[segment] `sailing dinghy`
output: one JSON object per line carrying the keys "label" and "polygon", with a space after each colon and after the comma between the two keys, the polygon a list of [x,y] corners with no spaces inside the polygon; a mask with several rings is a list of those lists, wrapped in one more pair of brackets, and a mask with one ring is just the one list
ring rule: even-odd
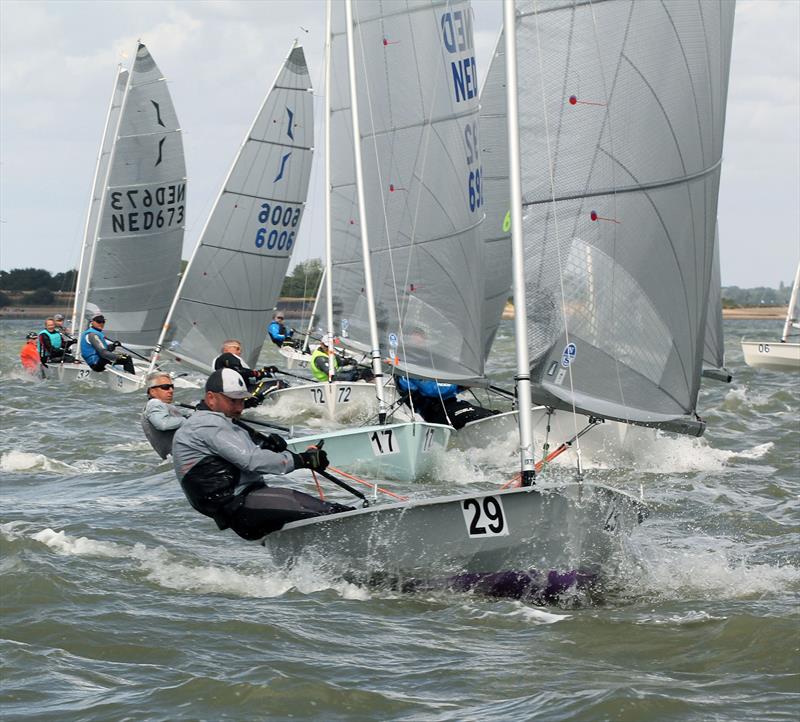
{"label": "sailing dinghy", "polygon": [[[325,290],[329,333],[333,333],[333,309],[337,309],[341,330],[337,337],[344,347],[370,359],[375,380],[371,390],[378,412],[378,424],[319,435],[333,464],[347,468],[356,462],[364,473],[408,480],[430,473],[435,450],[446,446],[451,429],[443,425],[409,420],[403,432],[397,424],[386,430],[390,407],[382,364],[391,359],[394,373],[411,374],[460,383],[482,377],[485,360],[482,321],[483,283],[481,273],[483,240],[477,230],[483,218],[480,191],[480,151],[477,139],[479,109],[470,20],[462,18],[461,50],[448,41],[461,62],[460,86],[453,88],[452,52],[442,43],[441,21],[447,2],[425,3],[411,5],[398,13],[389,5],[359,3],[354,29],[343,23],[340,12],[330,42],[328,74],[335,80],[328,87],[327,129],[330,135],[328,245]],[[394,446],[391,462],[387,467],[385,448],[375,441],[389,434],[403,442]],[[277,391],[275,399],[302,392],[302,388]],[[350,386],[369,394],[367,383]],[[363,468],[371,458],[372,469]]]}
{"label": "sailing dinghy", "polygon": [[795,371],[800,370],[800,341],[790,341],[791,338],[800,336],[800,264],[799,262],[792,288],[789,305],[780,341],[747,340],[743,338],[741,342],[745,363],[753,368],[762,368],[773,371]]}
{"label": "sailing dinghy", "polygon": [[295,41],[238,152],[175,294],[156,344],[151,364],[162,358],[208,373],[213,370],[213,360],[219,354],[223,341],[233,337],[242,343],[244,360],[251,367],[255,366],[265,340],[265,330],[282,285],[295,244],[306,202],[313,150],[313,101],[311,84],[303,49]]}
{"label": "sailing dinghy", "polygon": [[[288,563],[313,557],[317,550],[334,569],[360,579],[391,578],[412,589],[436,584],[514,596],[528,596],[533,586],[544,596],[549,582],[577,586],[603,576],[620,544],[644,516],[643,506],[623,491],[584,481],[553,483],[536,479],[530,421],[531,394],[547,394],[557,406],[648,425],[665,424],[695,432],[693,409],[699,385],[711,269],[723,127],[734,7],[727,3],[548,2],[504,2],[508,137],[520,438],[521,489],[404,502],[292,523],[263,540],[273,556]],[[467,3],[432,4],[435,23],[443,29],[456,13],[470,17]],[[552,292],[563,282],[570,295],[546,294],[539,270],[554,274]],[[677,289],[655,283],[667,272],[681,279]],[[551,318],[527,316],[550,301],[555,312]],[[652,284],[640,288],[633,271]],[[677,303],[688,293],[694,303]],[[650,162],[655,148],[662,162]],[[349,27],[353,0],[347,0]]]}
{"label": "sailing dinghy", "polygon": [[[88,308],[100,308],[107,319],[108,327],[136,355],[154,346],[170,301],[177,286],[185,223],[186,175],[181,131],[165,79],[146,47],[140,42],[130,72],[120,68],[117,76],[103,136],[87,218],[73,314],[73,329],[77,338],[84,329]],[[129,392],[141,387],[145,366],[135,377],[109,365],[103,373],[112,389]]]}

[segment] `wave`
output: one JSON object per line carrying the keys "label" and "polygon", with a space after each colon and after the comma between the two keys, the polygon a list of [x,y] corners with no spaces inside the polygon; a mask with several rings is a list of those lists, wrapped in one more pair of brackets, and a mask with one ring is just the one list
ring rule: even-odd
{"label": "wave", "polygon": [[71,536],[64,532],[48,528],[32,533],[23,533],[25,523],[14,522],[0,525],[0,531],[7,539],[12,540],[25,536],[44,545],[62,556],[128,559],[137,564],[147,580],[165,589],[256,598],[279,597],[293,590],[308,594],[331,589],[346,599],[367,599],[370,595],[364,588],[339,580],[325,578],[315,566],[299,564],[287,571],[272,565],[268,554],[264,552],[264,565],[257,571],[178,559],[176,554],[161,546],[152,548],[140,543],[130,545]]}
{"label": "wave", "polygon": [[75,472],[84,472],[95,473],[101,471],[100,467],[94,462],[86,461],[73,465],[51,458],[43,454],[14,450],[0,454],[0,471],[9,472],[39,472],[43,471],[52,473]]}

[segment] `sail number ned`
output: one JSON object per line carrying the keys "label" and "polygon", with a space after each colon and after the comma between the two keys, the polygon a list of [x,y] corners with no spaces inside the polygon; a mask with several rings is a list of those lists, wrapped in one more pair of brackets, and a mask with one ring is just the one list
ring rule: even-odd
{"label": "sail number ned", "polygon": [[462,502],[462,510],[469,538],[482,538],[494,536],[507,536],[509,533],[501,498],[492,496],[487,496],[482,498],[475,498],[467,499]]}

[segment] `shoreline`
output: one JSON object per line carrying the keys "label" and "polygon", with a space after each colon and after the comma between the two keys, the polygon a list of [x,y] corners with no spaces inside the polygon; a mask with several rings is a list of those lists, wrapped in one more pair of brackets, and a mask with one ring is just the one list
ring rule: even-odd
{"label": "shoreline", "polygon": [[[63,304],[48,306],[10,307],[0,308],[0,320],[22,320],[31,319],[41,323],[48,317],[61,312],[68,320],[72,311],[71,305],[66,309]],[[723,308],[723,320],[785,320],[788,310],[786,306],[779,307],[759,307]],[[507,303],[501,316],[503,320],[512,320],[514,316],[514,309],[512,303]],[[292,309],[287,308],[298,304],[298,299],[281,299],[278,303],[290,313]],[[314,302],[310,298],[306,303]]]}
{"label": "shoreline", "polygon": [[[773,307],[752,307],[730,308],[722,308],[723,320],[777,320],[784,321],[788,312],[788,306],[777,306]],[[507,303],[502,314],[502,320],[512,320],[514,317],[514,309],[513,304]]]}

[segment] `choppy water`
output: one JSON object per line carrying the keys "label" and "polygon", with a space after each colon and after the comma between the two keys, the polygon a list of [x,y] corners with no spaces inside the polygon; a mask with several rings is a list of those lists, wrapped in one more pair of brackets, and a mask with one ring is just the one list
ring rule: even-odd
{"label": "choppy water", "polygon": [[[247,543],[190,510],[167,464],[158,463],[137,426],[142,398],[111,394],[101,385],[38,383],[13,370],[26,326],[22,321],[0,324],[1,455],[0,558],[2,720],[479,720],[797,720],[800,703],[798,592],[800,588],[799,435],[800,378],[744,367],[738,341],[741,334],[779,333],[779,322],[726,322],[729,367],[737,374],[733,385],[705,384],[700,406],[710,425],[704,439],[642,439],[621,459],[589,457],[587,473],[635,491],[641,483],[653,514],[631,539],[630,559],[610,596],[600,605],[568,604],[547,608],[458,594],[404,596],[319,578],[311,568],[289,576],[271,566],[261,546]],[[480,478],[484,464],[506,463],[508,448],[473,453],[447,452],[442,474],[450,479]],[[491,362],[500,379],[511,379],[511,326],[504,324]],[[179,400],[191,400],[191,390],[180,390]]]}

